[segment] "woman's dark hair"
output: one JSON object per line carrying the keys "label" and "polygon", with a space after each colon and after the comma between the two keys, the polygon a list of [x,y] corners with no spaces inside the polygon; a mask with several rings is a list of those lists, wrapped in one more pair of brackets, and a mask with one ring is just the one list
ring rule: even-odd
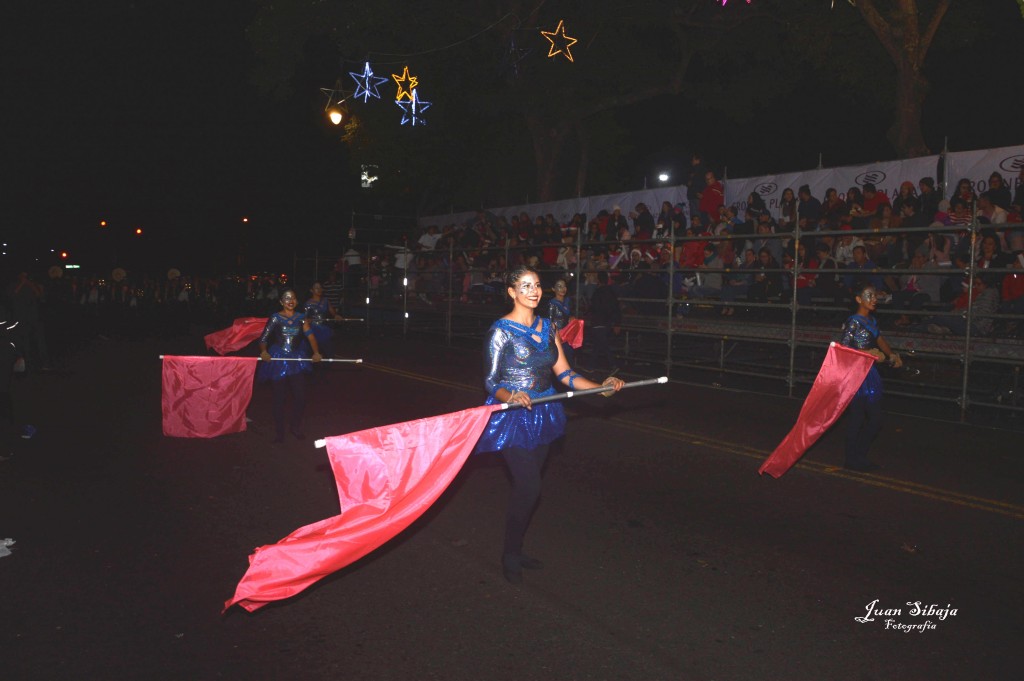
{"label": "woman's dark hair", "polygon": [[864,291],[869,288],[875,288],[871,282],[867,280],[856,280],[851,288],[851,293],[854,298],[861,297]]}
{"label": "woman's dark hair", "polygon": [[514,287],[516,282],[528,273],[532,273],[539,278],[539,274],[534,268],[527,265],[522,265],[510,271],[506,274],[505,281],[507,287]]}

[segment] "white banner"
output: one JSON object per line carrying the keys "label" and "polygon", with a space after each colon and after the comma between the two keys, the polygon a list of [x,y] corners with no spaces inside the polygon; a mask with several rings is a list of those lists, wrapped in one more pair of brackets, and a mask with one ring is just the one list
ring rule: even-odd
{"label": "white banner", "polygon": [[865,165],[834,168],[833,185],[844,198],[849,188],[854,187],[862,188],[865,183],[873,183],[878,190],[888,195],[890,199],[895,199],[899,194],[900,184],[906,180],[914,184],[915,192],[919,192],[918,184],[923,177],[937,178],[939,156],[933,155],[924,157],[894,161],[879,162]]}
{"label": "white banner", "polygon": [[1024,145],[993,149],[947,153],[946,196],[950,195],[955,189],[960,179],[970,179],[977,195],[989,189],[989,179],[994,172],[1000,173],[1012,195],[1016,187],[1020,183],[1019,174],[1024,165]]}
{"label": "white banner", "polygon": [[736,205],[738,214],[742,218],[751,193],[758,193],[766,204],[772,216],[777,219],[780,217],[780,205],[783,193],[787,188],[792,190],[795,198],[802,184],[808,184],[812,196],[820,200],[824,198],[825,190],[833,185],[829,184],[832,171],[828,169],[816,169],[807,171],[764,176],[754,178],[732,179],[725,181],[726,204]]}

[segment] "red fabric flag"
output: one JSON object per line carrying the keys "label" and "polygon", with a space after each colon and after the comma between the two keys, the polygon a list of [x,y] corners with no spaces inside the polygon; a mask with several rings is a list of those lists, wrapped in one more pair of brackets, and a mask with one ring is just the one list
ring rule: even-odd
{"label": "red fabric flag", "polygon": [[849,348],[832,342],[816,379],[802,407],[796,423],[792,429],[758,470],[760,474],[766,473],[777,478],[791,468],[816,441],[826,432],[845,410],[857,392],[875,361],[873,356],[865,352]]}
{"label": "red fabric flag", "polygon": [[493,411],[502,405],[486,405],[463,411],[326,438],[326,447],[337,485],[341,510],[339,515],[300,528],[275,544],[259,547],[250,557],[250,565],[224,610],[236,604],[251,612],[270,602],[293,596],[325,576],[346,566],[365,556],[401,532],[427,509],[449,485],[476,444]]}
{"label": "red fabric flag", "polygon": [[163,432],[166,436],[211,438],[227,433],[246,431],[245,412],[251,399],[257,358],[234,357],[178,356],[165,356],[162,371],[162,404]]}
{"label": "red fabric flag", "polygon": [[240,350],[260,337],[268,318],[247,317],[234,319],[232,326],[209,334],[204,337],[207,348],[213,350],[222,355]]}
{"label": "red fabric flag", "polygon": [[568,343],[573,349],[578,349],[583,345],[584,329],[584,320],[577,318],[573,318],[559,333],[560,337],[563,343]]}

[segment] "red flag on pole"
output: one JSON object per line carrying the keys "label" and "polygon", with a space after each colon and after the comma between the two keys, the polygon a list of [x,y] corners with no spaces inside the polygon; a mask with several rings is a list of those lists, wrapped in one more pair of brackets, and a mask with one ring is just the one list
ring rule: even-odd
{"label": "red flag on pole", "polygon": [[463,411],[326,438],[327,452],[337,484],[341,511],[339,515],[300,528],[275,544],[259,547],[250,557],[250,565],[224,610],[236,604],[251,612],[270,602],[293,596],[325,576],[350,564],[371,552],[398,534],[429,508],[454,478],[477,442],[493,411],[502,405],[486,405]]}
{"label": "red flag on pole", "polygon": [[766,473],[777,478],[791,468],[816,441],[826,432],[845,410],[857,392],[874,363],[874,357],[868,353],[843,346],[833,342],[830,347],[812,387],[802,407],[796,423],[792,429],[758,470],[760,474]]}
{"label": "red flag on pole", "polygon": [[568,343],[573,349],[578,349],[583,345],[584,329],[584,320],[577,318],[573,318],[559,333],[560,337],[563,343]]}
{"label": "red flag on pole", "polygon": [[164,356],[162,371],[162,405],[163,432],[166,436],[210,438],[227,433],[246,431],[245,412],[251,399],[257,358],[231,357],[210,357]]}
{"label": "red flag on pole", "polygon": [[245,317],[235,319],[231,326],[209,334],[204,337],[207,348],[213,350],[222,355],[240,350],[260,337],[268,318]]}

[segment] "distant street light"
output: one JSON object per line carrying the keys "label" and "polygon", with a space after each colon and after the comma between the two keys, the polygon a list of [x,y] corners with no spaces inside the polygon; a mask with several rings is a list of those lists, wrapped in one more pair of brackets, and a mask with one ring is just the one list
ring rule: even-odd
{"label": "distant street light", "polygon": [[344,118],[344,115],[340,108],[336,107],[332,107],[327,110],[327,115],[332,124],[336,125],[336,126],[341,124]]}
{"label": "distant street light", "polygon": [[143,231],[142,228],[136,228],[135,230],[135,234],[138,235],[142,235]]}
{"label": "distant street light", "polygon": [[670,180],[670,176],[667,172],[663,172],[658,175],[658,180],[663,183],[667,182]]}

